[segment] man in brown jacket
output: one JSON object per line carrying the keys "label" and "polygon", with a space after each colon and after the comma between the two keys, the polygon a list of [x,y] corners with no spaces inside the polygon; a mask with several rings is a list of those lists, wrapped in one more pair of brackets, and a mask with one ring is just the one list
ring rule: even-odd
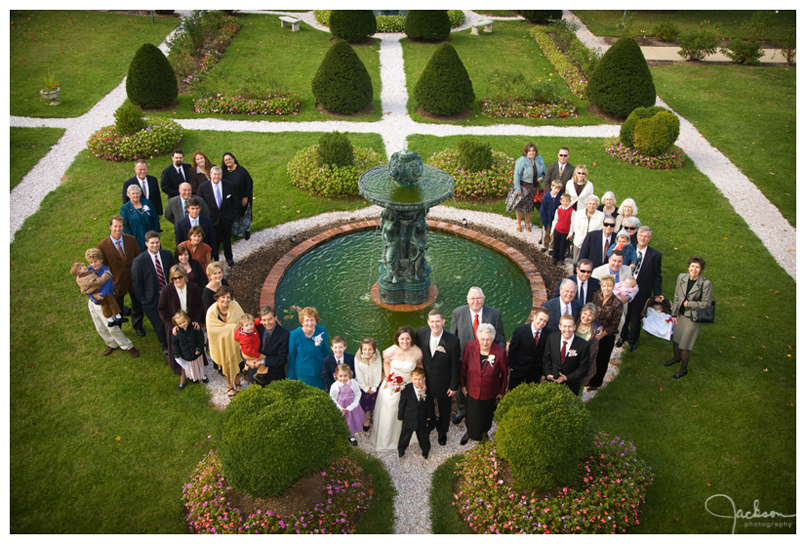
{"label": "man in brown jacket", "polygon": [[[111,234],[96,245],[104,254],[103,262],[112,273],[114,286],[114,296],[124,315],[132,315],[132,326],[138,336],[146,336],[143,327],[143,320],[144,312],[141,304],[135,294],[131,277],[132,262],[140,252],[136,237],[123,234],[123,218],[117,215],[111,217],[109,223]],[[131,296],[131,309],[124,307],[124,298],[127,293]]]}

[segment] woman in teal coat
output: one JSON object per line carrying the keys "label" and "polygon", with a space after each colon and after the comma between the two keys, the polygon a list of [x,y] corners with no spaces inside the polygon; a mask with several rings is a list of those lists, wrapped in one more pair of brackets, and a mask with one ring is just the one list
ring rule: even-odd
{"label": "woman in teal coat", "polygon": [[289,343],[288,379],[298,379],[309,385],[325,390],[325,385],[320,376],[323,359],[330,354],[329,344],[325,327],[318,324],[319,315],[316,309],[312,307],[307,307],[299,311],[299,318],[301,326],[290,332]]}
{"label": "woman in teal coat", "polygon": [[138,243],[141,252],[145,252],[145,234],[150,231],[160,231],[159,219],[153,205],[149,199],[141,198],[141,188],[136,184],[128,186],[127,195],[130,200],[120,208],[120,214],[124,221],[124,228],[123,233],[134,236]]}
{"label": "woman in teal coat", "polygon": [[513,174],[513,185],[507,199],[507,213],[515,210],[517,223],[516,230],[521,231],[521,221],[525,219],[525,227],[527,231],[531,232],[531,216],[534,206],[534,197],[536,192],[540,190],[542,181],[546,174],[543,158],[538,154],[538,149],[532,142],[528,142],[523,149],[523,154],[516,162]]}

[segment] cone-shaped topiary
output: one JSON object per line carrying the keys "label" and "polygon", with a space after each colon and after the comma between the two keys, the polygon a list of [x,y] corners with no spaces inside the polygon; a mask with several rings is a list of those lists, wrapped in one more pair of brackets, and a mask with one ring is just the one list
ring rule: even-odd
{"label": "cone-shaped topiary", "polygon": [[472,83],[465,67],[454,48],[446,42],[437,48],[422,73],[414,89],[414,97],[419,107],[429,113],[446,116],[456,114],[470,105],[475,99]]}
{"label": "cone-shaped topiary", "polygon": [[227,481],[235,489],[254,497],[279,496],[299,479],[325,467],[339,448],[347,444],[349,433],[345,419],[327,393],[296,380],[279,380],[263,388],[254,386],[242,391],[228,406],[222,417],[218,447],[222,468]]}
{"label": "cone-shaped topiary", "polygon": [[354,162],[354,151],[353,146],[346,134],[335,131],[334,132],[323,134],[319,139],[317,151],[317,162],[322,165],[328,164],[340,167],[345,166],[352,166]]}
{"label": "cone-shaped topiary", "polygon": [[423,41],[437,42],[446,40],[450,37],[451,25],[450,18],[446,10],[411,10],[406,17],[405,26],[405,32],[408,38]]}
{"label": "cone-shaped topiary", "polygon": [[127,96],[132,103],[142,108],[161,108],[167,106],[178,97],[178,87],[175,73],[168,60],[160,50],[152,44],[146,43],[138,49],[129,67],[126,83]]}
{"label": "cone-shaped topiary", "polygon": [[353,113],[365,107],[372,101],[373,91],[372,83],[366,67],[349,44],[343,40],[338,40],[327,52],[312,82],[312,90],[316,99],[326,111],[342,114]]}
{"label": "cone-shaped topiary", "polygon": [[368,37],[376,33],[377,29],[375,16],[372,10],[333,10],[330,17],[329,22],[330,30],[334,37],[345,40],[351,43],[362,43],[366,41]]}
{"label": "cone-shaped topiary", "polygon": [[579,470],[579,462],[590,453],[594,445],[594,433],[590,415],[580,400],[567,386],[550,382],[539,384],[527,384],[519,386],[503,397],[494,415],[498,425],[495,438],[499,454],[509,463],[517,484],[517,489],[526,488],[540,491],[571,483]]}
{"label": "cone-shaped topiary", "polygon": [[633,38],[621,38],[608,50],[597,64],[588,82],[587,91],[591,103],[606,112],[620,118],[626,118],[638,106],[649,107],[655,105],[656,93],[651,73],[638,44]]}

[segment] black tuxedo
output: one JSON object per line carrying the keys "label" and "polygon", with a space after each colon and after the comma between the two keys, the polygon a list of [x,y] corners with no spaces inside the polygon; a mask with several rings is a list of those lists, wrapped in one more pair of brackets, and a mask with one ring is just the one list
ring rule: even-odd
{"label": "black tuxedo", "polygon": [[[545,328],[551,333],[559,333],[559,320],[561,316],[561,303],[559,298],[554,298],[543,303],[542,307],[548,309],[550,314],[549,321]],[[579,316],[580,311],[583,305],[577,300],[575,299],[571,301],[571,314],[576,322]]]}
{"label": "black tuxedo", "polygon": [[398,408],[398,417],[403,423],[398,445],[398,452],[405,452],[409,444],[413,432],[416,432],[419,444],[424,456],[427,456],[430,450],[429,430],[427,424],[427,407],[430,402],[426,393],[425,400],[419,401],[413,383],[408,383],[401,393]]}
{"label": "black tuxedo", "polygon": [[[593,301],[593,294],[601,289],[599,280],[589,276],[588,282],[585,291],[585,300],[581,301],[583,305]],[[578,278],[576,274],[574,274],[565,279],[569,279],[575,283],[579,289]],[[560,296],[559,290],[562,280],[559,281],[554,296],[555,298]],[[577,293],[577,301],[579,295],[579,291]]]}
{"label": "black tuxedo", "polygon": [[[330,387],[335,381],[333,374],[335,373],[337,364],[335,355],[331,353],[324,358],[321,369],[320,377],[325,384],[325,390],[330,392]],[[352,377],[355,378],[355,368],[354,355],[344,352],[343,357],[343,362],[349,366],[352,373]]]}
{"label": "black tuxedo", "polygon": [[[661,267],[662,253],[647,245],[636,280],[639,291],[630,303],[620,336],[630,344],[637,343],[641,330],[641,314],[648,299],[662,294],[662,282]],[[636,255],[638,250],[636,245]],[[633,274],[635,278],[635,268]]]}
{"label": "black tuxedo", "polygon": [[264,365],[268,367],[268,373],[263,375],[255,373],[255,369],[249,369],[250,377],[257,381],[261,386],[286,377],[286,366],[288,362],[289,346],[289,339],[290,333],[277,321],[267,341],[266,334],[268,332],[262,324],[256,325],[256,330],[261,340],[258,352],[265,356]]}
{"label": "black tuxedo", "polygon": [[[594,269],[608,262],[603,252],[603,230],[601,229],[589,232],[584,239],[580,251],[578,259],[587,259],[591,261]],[[610,237],[611,246],[616,245],[616,234],[614,231]]]}
{"label": "black tuxedo", "polygon": [[[438,345],[444,352],[437,350],[432,357],[430,348],[431,328],[419,328],[415,334],[415,343],[421,350],[423,354],[423,366],[426,373],[426,378],[428,397],[428,416],[432,421],[432,426],[436,426],[439,436],[445,436],[449,430],[452,398],[448,396],[448,390],[459,391],[461,356],[460,339],[444,329]],[[436,412],[434,406],[436,400],[439,411],[439,418],[436,418]]]}
{"label": "black tuxedo", "polygon": [[[141,198],[148,198],[154,206],[158,216],[163,216],[163,206],[158,182],[156,177],[147,174],[146,179],[149,193],[148,195],[142,194],[142,187],[141,190]],[[122,192],[122,203],[125,204],[130,200],[127,194],[128,187],[132,185],[140,185],[135,175],[124,182]]]}
{"label": "black tuxedo", "polygon": [[516,327],[509,345],[508,357],[510,368],[510,384],[509,389],[511,390],[521,383],[539,383],[543,372],[543,357],[547,340],[550,334],[546,327],[540,330],[539,342],[535,344],[531,323]]}
{"label": "black tuxedo", "polygon": [[216,239],[216,245],[214,249],[214,254],[218,255],[217,244],[223,243],[225,256],[228,261],[232,261],[231,238],[231,230],[240,206],[240,200],[233,184],[223,178],[220,182],[221,188],[221,205],[218,207],[212,181],[206,181],[199,186],[198,193],[208,205],[210,212],[210,217],[215,225]]}
{"label": "black tuxedo", "polygon": [[172,163],[162,171],[160,179],[160,186],[162,190],[167,196],[169,198],[179,195],[178,187],[182,182],[189,181],[190,177],[191,165],[186,163],[182,163],[181,167],[185,175],[184,178],[182,176],[176,169],[173,163]]}
{"label": "black tuxedo", "polygon": [[[211,246],[211,261],[218,261],[218,247],[216,235],[216,230],[211,219],[199,214],[199,225],[202,229],[204,233],[203,242]],[[181,243],[189,239],[188,234],[190,227],[190,217],[186,216],[176,222],[174,227],[175,239],[177,247]]]}
{"label": "black tuxedo", "polygon": [[552,375],[557,380],[560,372],[567,377],[566,385],[578,396],[582,379],[586,378],[590,362],[589,345],[587,341],[575,335],[570,346],[570,350],[576,350],[576,355],[568,355],[562,363],[560,353],[562,345],[562,336],[559,332],[549,336],[546,350],[543,359],[543,374],[547,376]]}
{"label": "black tuxedo", "polygon": [[[135,295],[141,303],[145,313],[152,325],[158,338],[163,346],[163,350],[168,350],[167,338],[165,332],[165,326],[159,314],[158,307],[161,290],[156,269],[151,258],[149,251],[145,251],[136,257],[132,263],[132,279]],[[168,283],[170,270],[175,264],[172,252],[160,248],[159,254],[165,279]]]}
{"label": "black tuxedo", "polygon": [[546,190],[549,190],[551,181],[558,179],[563,183],[563,190],[565,187],[567,182],[572,178],[575,167],[570,162],[566,163],[561,177],[559,173],[559,162],[555,162],[548,165],[546,169],[546,174],[545,181],[547,182],[546,186]]}

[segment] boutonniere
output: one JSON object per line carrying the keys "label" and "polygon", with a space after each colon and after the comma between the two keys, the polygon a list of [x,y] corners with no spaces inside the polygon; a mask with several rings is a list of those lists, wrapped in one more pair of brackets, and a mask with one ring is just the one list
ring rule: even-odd
{"label": "boutonniere", "polygon": [[231,196],[231,194],[227,194],[226,197],[226,198],[230,198]]}
{"label": "boutonniere", "polygon": [[436,352],[446,353],[445,349],[441,346],[437,345],[439,346],[436,346],[435,351]]}
{"label": "boutonniere", "polygon": [[144,212],[148,212],[150,209],[148,205],[144,205],[143,208]]}
{"label": "boutonniere", "polygon": [[491,367],[494,366],[495,359],[495,355],[492,355],[492,354],[487,357],[487,361],[490,365]]}
{"label": "boutonniere", "polygon": [[572,349],[568,351],[567,356],[568,357],[574,357],[578,356],[578,354],[577,350],[573,349]]}
{"label": "boutonniere", "polygon": [[325,333],[320,333],[320,334],[312,338],[314,342],[316,347],[318,347],[322,344],[323,340],[323,334]]}

